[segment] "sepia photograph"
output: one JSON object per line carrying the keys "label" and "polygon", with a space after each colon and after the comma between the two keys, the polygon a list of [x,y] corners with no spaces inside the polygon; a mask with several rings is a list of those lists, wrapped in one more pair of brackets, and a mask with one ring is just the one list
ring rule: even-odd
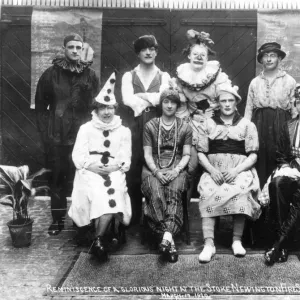
{"label": "sepia photograph", "polygon": [[299,0],[0,0],[0,300],[145,300],[156,299],[297,300],[300,296],[300,4]]}

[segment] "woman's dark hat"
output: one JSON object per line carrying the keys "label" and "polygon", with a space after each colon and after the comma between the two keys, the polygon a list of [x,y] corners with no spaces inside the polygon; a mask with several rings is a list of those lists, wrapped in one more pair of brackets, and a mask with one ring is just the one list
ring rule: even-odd
{"label": "woman's dark hat", "polygon": [[154,47],[157,51],[158,47],[158,44],[156,38],[152,35],[145,35],[138,38],[138,39],[134,41],[133,46],[134,44],[134,49],[137,55],[139,53],[142,49]]}
{"label": "woman's dark hat", "polygon": [[263,44],[258,50],[257,60],[259,63],[263,63],[261,61],[264,54],[267,53],[271,52],[275,52],[283,59],[285,58],[286,54],[282,49],[281,51],[281,45],[275,42],[270,42]]}

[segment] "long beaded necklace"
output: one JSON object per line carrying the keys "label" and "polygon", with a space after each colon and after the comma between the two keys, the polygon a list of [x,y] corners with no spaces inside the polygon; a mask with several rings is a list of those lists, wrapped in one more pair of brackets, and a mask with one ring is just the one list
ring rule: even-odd
{"label": "long beaded necklace", "polygon": [[160,163],[160,154],[161,136],[161,129],[162,125],[161,122],[163,122],[162,118],[159,118],[159,122],[158,137],[157,143],[158,151],[158,164],[160,169],[167,168],[171,166],[175,158],[177,150],[177,145],[178,133],[177,122],[175,118],[175,123],[174,146],[172,152],[172,156],[168,164],[164,166],[163,167]]}

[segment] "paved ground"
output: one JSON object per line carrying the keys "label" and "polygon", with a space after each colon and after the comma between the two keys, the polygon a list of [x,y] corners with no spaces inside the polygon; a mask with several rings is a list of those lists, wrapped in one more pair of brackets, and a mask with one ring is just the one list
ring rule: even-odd
{"label": "paved ground", "polygon": [[[50,212],[50,202],[46,200],[35,200],[30,210],[32,218],[34,219],[32,241],[31,247],[25,248],[13,248],[8,228],[6,224],[11,218],[12,214],[9,208],[2,206],[0,208],[0,245],[1,249],[0,256],[0,300],[35,299],[57,299],[57,297],[48,297],[42,296],[46,289],[47,285],[55,286],[64,275],[74,260],[76,255],[82,251],[87,251],[87,247],[78,247],[74,240],[75,231],[72,225],[72,221],[67,217],[65,229],[62,233],[57,236],[53,237],[48,236],[47,229],[51,221]],[[128,242],[116,253],[132,254],[145,253],[149,252],[148,247],[140,244],[139,233],[138,226],[131,228],[127,234]],[[192,238],[192,244],[183,250],[195,251],[199,249],[201,245],[201,236],[195,237],[196,233],[194,232]],[[82,299],[82,297],[76,297],[76,299]],[[179,245],[183,243],[179,241]]]}
{"label": "paved ground", "polygon": [[[0,206],[0,275],[0,300],[29,300],[39,299],[50,300],[61,299],[65,300],[96,299],[100,299],[100,297],[88,297],[82,296],[70,297],[44,296],[47,286],[55,286],[65,274],[74,260],[76,255],[82,251],[87,251],[87,247],[81,247],[77,246],[74,240],[75,232],[73,228],[71,220],[67,217],[65,230],[56,237],[51,237],[47,235],[47,229],[51,221],[49,204],[51,203],[46,200],[35,200],[30,210],[32,218],[34,219],[32,242],[31,247],[18,249],[13,247],[6,223],[11,219],[12,214],[9,208]],[[177,244],[181,254],[189,252],[198,254],[201,248],[202,240],[198,211],[195,204],[190,207],[191,231],[191,245],[188,246],[179,239]],[[139,231],[138,225],[130,229],[127,234],[128,242],[116,253],[129,254],[150,253],[148,247],[140,244]],[[115,297],[111,296],[104,299],[131,299],[135,300],[142,299],[153,299],[153,296],[127,296]],[[230,253],[226,245],[218,245],[218,251],[226,252]],[[226,229],[221,235],[227,235],[230,240],[230,227],[227,233]],[[242,296],[237,297],[229,297],[228,295],[226,299],[243,299]],[[265,297],[251,297],[251,299],[269,299]],[[290,296],[285,296],[284,300],[293,299],[297,299]],[[213,297],[215,299],[225,299],[221,296]],[[273,295],[270,299],[276,299]]]}

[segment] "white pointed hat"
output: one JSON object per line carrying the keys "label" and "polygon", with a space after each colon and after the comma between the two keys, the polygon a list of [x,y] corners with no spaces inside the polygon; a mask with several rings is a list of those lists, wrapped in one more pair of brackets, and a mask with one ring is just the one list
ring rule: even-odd
{"label": "white pointed hat", "polygon": [[113,72],[105,84],[100,92],[95,99],[97,102],[106,105],[114,105],[117,103],[116,100],[114,93],[114,89],[116,80],[115,73]]}

